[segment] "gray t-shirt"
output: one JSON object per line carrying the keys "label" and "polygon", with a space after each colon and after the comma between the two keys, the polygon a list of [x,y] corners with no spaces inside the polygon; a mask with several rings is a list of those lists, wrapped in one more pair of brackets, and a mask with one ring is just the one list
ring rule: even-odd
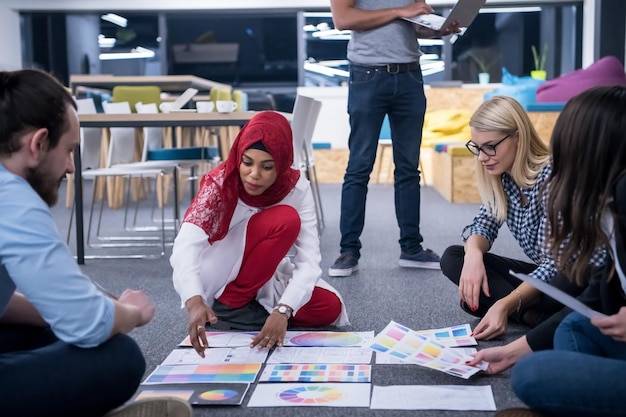
{"label": "gray t-shirt", "polygon": [[[388,24],[378,28],[366,31],[353,31],[347,49],[347,57],[352,63],[377,66],[392,63],[408,63],[418,61],[421,54],[412,22],[397,19]],[[369,10],[404,6],[414,2],[414,0],[356,0],[355,6],[360,9]]]}

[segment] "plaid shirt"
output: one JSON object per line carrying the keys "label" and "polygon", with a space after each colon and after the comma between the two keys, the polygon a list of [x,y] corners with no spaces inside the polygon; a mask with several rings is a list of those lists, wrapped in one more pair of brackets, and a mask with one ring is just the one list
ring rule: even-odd
{"label": "plaid shirt", "polygon": [[[551,165],[547,164],[540,172],[533,187],[524,189],[519,188],[511,176],[507,173],[502,174],[501,179],[504,191],[507,197],[507,213],[506,222],[510,231],[526,255],[539,266],[529,275],[544,281],[550,281],[556,273],[557,269],[545,243],[547,221],[545,209],[548,195],[541,192],[544,184],[551,172]],[[487,239],[491,247],[503,222],[496,219],[485,206],[481,205],[479,212],[471,224],[465,227],[461,235],[464,242],[472,235],[479,235]],[[594,253],[590,263],[595,266],[602,266],[606,260],[606,250],[599,250]],[[522,203],[522,196],[525,196],[526,204]]]}

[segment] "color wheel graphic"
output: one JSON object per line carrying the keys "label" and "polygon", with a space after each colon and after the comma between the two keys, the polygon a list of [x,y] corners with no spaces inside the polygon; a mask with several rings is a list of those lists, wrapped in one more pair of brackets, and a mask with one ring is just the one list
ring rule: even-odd
{"label": "color wheel graphic", "polygon": [[364,340],[358,335],[354,334],[336,333],[337,334],[329,333],[306,333],[292,337],[290,341],[293,345],[307,347],[343,347],[356,346]]}
{"label": "color wheel graphic", "polygon": [[234,390],[224,389],[217,389],[203,392],[198,395],[201,399],[209,401],[222,401],[227,400],[236,396],[238,392]]}
{"label": "color wheel graphic", "polygon": [[340,399],[343,395],[341,391],[333,388],[313,386],[302,386],[282,391],[277,395],[281,400],[298,404],[322,404],[331,402]]}

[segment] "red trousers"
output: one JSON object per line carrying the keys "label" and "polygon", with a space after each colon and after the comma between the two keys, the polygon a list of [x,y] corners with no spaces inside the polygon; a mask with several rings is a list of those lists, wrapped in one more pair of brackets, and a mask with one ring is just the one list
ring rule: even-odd
{"label": "red trousers", "polygon": [[[254,300],[260,288],[271,279],[279,264],[286,255],[295,242],[300,231],[301,222],[299,214],[292,206],[280,205],[256,213],[250,218],[247,229],[245,247],[240,271],[234,281],[228,284],[218,300],[225,305],[234,308],[239,308]],[[326,326],[332,323],[338,318],[341,311],[341,303],[338,297],[332,292],[315,286],[310,300],[298,310],[297,314],[290,319],[290,325],[297,327],[317,327]]]}

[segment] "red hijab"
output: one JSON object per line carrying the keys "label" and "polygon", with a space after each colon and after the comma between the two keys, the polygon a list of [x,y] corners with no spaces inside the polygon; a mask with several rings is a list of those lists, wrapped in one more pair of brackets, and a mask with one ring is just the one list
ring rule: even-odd
{"label": "red hijab", "polygon": [[[272,111],[264,111],[254,116],[242,129],[235,140],[226,161],[203,176],[198,192],[185,214],[183,221],[197,225],[205,231],[211,244],[222,239],[226,236],[238,199],[253,207],[267,207],[282,201],[294,187],[300,176],[300,171],[291,168],[293,161],[293,144],[290,124],[284,116]],[[273,185],[260,195],[252,196],[244,190],[239,173],[243,152],[253,144],[260,141],[274,160],[277,176]]]}

